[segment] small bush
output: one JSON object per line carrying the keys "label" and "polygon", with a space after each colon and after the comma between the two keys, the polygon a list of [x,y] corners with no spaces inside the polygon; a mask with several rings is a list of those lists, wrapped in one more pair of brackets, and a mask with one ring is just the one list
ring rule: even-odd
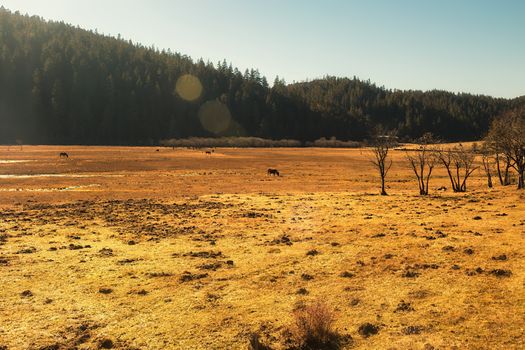
{"label": "small bush", "polygon": [[378,334],[379,330],[379,327],[373,324],[369,323],[363,323],[358,329],[358,333],[362,336],[366,338],[367,338],[370,336]]}
{"label": "small bush", "polygon": [[294,311],[295,325],[293,333],[297,345],[297,349],[307,350],[312,349],[339,349],[340,345],[340,337],[334,328],[335,316],[333,312],[322,301]]}
{"label": "small bush", "polygon": [[99,341],[99,349],[112,349],[114,346],[114,342],[110,339],[108,339],[106,338]]}
{"label": "small bush", "polygon": [[256,333],[252,333],[250,336],[248,347],[248,350],[271,350],[271,348],[267,345],[262,342],[261,341],[259,335]]}
{"label": "small bush", "polygon": [[320,254],[320,252],[314,249],[313,250],[309,250],[306,254],[308,256],[315,256],[319,254]]}

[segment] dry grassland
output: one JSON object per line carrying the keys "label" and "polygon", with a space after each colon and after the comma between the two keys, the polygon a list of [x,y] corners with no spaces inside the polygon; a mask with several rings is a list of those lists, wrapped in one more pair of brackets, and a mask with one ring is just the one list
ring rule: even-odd
{"label": "dry grassland", "polygon": [[[464,194],[435,190],[441,186],[451,187],[441,167],[432,178],[429,197],[419,197],[416,182],[401,151],[393,151],[394,164],[387,179],[389,196],[379,196],[377,173],[361,149],[218,149],[210,156],[196,150],[157,148],[24,146],[0,149],[0,349],[247,349],[249,335],[254,332],[275,349],[285,349],[290,343],[294,309],[321,299],[335,312],[337,332],[347,337],[346,349],[525,349],[525,194],[512,187],[487,189],[481,170],[475,172]],[[376,334],[364,338],[357,329],[367,321],[380,329]],[[283,176],[273,177],[265,174],[268,167],[278,168]],[[58,152],[68,151],[70,159],[59,159]]]}

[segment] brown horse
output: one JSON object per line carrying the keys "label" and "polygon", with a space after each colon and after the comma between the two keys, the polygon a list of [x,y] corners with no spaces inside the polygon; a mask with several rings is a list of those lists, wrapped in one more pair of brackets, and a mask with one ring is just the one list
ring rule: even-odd
{"label": "brown horse", "polygon": [[59,157],[62,158],[69,158],[68,154],[65,152],[61,152],[60,154],[59,152]]}
{"label": "brown horse", "polygon": [[279,171],[276,169],[269,168],[267,171],[268,176],[269,175],[280,176]]}

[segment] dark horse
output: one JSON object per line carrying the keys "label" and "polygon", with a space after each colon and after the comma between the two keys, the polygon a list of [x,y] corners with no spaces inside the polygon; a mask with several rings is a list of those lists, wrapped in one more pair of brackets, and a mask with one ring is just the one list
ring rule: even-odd
{"label": "dark horse", "polygon": [[65,152],[61,152],[60,154],[59,152],[59,157],[62,158],[67,158],[69,157],[67,153]]}
{"label": "dark horse", "polygon": [[270,175],[280,176],[279,171],[276,169],[269,168],[267,171],[267,174]]}

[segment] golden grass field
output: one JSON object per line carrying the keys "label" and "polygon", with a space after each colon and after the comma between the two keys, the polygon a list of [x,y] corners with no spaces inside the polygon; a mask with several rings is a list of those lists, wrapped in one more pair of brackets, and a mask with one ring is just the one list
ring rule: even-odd
{"label": "golden grass field", "polygon": [[[92,349],[113,347],[119,349],[247,349],[249,335],[254,332],[275,349],[285,349],[296,307],[322,299],[335,313],[337,332],[351,337],[346,349],[525,349],[525,192],[517,192],[513,186],[488,189],[481,169],[468,181],[468,193],[452,193],[445,172],[439,167],[431,181],[429,197],[418,196],[417,184],[402,151],[392,151],[394,163],[387,179],[389,196],[379,196],[379,179],[364,149],[218,149],[210,156],[196,150],[160,148],[40,146],[0,147],[0,349]],[[379,326],[379,333],[365,338],[358,333],[359,326],[367,322]],[[267,176],[266,168],[278,168],[282,177]],[[59,159],[58,152],[67,151],[70,159]],[[448,191],[435,190],[447,185]]]}

